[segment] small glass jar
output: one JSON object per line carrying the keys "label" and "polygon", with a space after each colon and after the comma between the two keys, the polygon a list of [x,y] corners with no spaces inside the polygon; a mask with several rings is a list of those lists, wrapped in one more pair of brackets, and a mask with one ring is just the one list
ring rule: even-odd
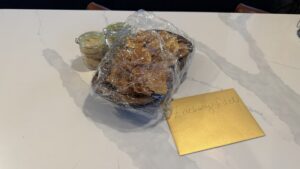
{"label": "small glass jar", "polygon": [[103,29],[104,34],[106,39],[106,43],[107,43],[109,47],[113,46],[113,44],[120,38],[120,34],[122,36],[126,35],[130,32],[130,28],[132,28],[127,24],[123,22],[118,22],[109,25]]}
{"label": "small glass jar", "polygon": [[108,47],[105,41],[105,38],[103,33],[101,32],[91,31],[93,32],[87,32],[81,35],[75,40],[78,45],[79,43],[80,50],[82,54],[84,63],[85,63],[88,68],[92,70],[95,70],[98,66],[108,49]]}

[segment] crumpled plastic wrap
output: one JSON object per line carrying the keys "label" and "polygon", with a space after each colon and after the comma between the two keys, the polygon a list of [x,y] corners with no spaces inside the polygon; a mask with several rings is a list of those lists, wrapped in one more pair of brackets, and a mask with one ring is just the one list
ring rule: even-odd
{"label": "crumpled plastic wrap", "polygon": [[163,113],[168,114],[170,102],[173,95],[185,77],[194,49],[192,40],[184,33],[172,24],[165,20],[156,16],[152,13],[141,10],[128,17],[124,24],[120,24],[114,29],[108,29],[103,31],[110,48],[98,67],[97,71],[92,80],[92,84],[93,94],[102,97],[109,101],[121,111],[123,110],[146,115],[157,113]]}

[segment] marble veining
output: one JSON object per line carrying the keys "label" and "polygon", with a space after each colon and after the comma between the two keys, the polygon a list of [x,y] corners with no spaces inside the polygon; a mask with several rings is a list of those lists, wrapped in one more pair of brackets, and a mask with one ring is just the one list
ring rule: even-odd
{"label": "marble veining", "polygon": [[[128,115],[120,114],[104,101],[99,100],[88,94],[89,89],[89,85],[82,81],[79,76],[64,63],[61,56],[55,51],[47,48],[43,53],[48,62],[59,72],[65,88],[78,106],[83,108],[84,114],[94,122],[105,134],[110,140],[117,144],[119,148],[130,156],[137,167],[143,169],[162,168],[176,168],[180,169],[187,168],[197,168],[202,165],[196,165],[194,161],[187,156],[183,157],[177,156],[175,148],[167,141],[171,134],[162,127],[163,123],[150,128],[144,127],[144,123],[148,123],[149,119],[142,117],[137,117],[134,115]],[[230,14],[222,14],[217,16],[228,26],[239,33],[247,43],[249,47],[249,55],[257,65],[260,72],[257,74],[252,74],[228,62],[220,55],[202,42],[196,40],[197,51],[194,57],[201,57],[205,56],[209,58],[218,66],[221,71],[244,87],[253,92],[282,120],[288,125],[293,134],[296,143],[299,144],[299,133],[298,122],[300,122],[297,110],[299,110],[299,95],[290,89],[272,70],[265,59],[262,50],[256,45],[255,41],[247,30],[247,21],[251,15],[242,15],[232,19]],[[239,158],[235,153],[242,150],[247,152],[247,162],[252,162],[250,168],[262,168],[259,164],[254,155],[248,147],[237,146],[239,149],[225,147],[222,152],[231,156],[225,156],[222,163],[217,162],[214,158],[208,158],[215,164],[226,165],[236,169],[234,159]],[[220,90],[222,88],[188,75],[187,80],[204,85],[213,90]],[[268,123],[271,124],[267,115],[249,106],[250,111],[259,115]],[[109,23],[107,16],[103,13],[104,23]],[[266,85],[273,84],[272,87],[266,90]],[[115,112],[108,114],[99,112],[100,108],[102,112]],[[85,100],[81,100],[85,95],[87,96]],[[78,84],[77,88],[72,84]],[[134,139],[139,136],[141,139]],[[152,156],[150,159],[146,157]],[[65,65],[60,67],[59,65]]]}
{"label": "marble veining", "polygon": [[78,107],[82,108],[83,113],[95,123],[111,141],[118,145],[119,148],[130,155],[135,165],[141,169],[164,169],[168,168],[177,169],[198,169],[197,165],[187,157],[180,157],[175,150],[167,140],[170,136],[170,133],[164,130],[161,125],[156,125],[152,127],[143,127],[151,120],[144,117],[128,113],[120,113],[105,101],[90,95],[89,96],[90,85],[81,80],[79,75],[74,71],[63,61],[62,57],[56,51],[49,49],[44,49],[43,54],[50,65],[54,67],[59,73],[64,86]]}
{"label": "marble veining", "polygon": [[43,30],[42,19],[39,11],[37,11],[39,10],[35,11],[35,13],[38,23],[37,35],[41,44],[44,46],[45,46],[45,43],[43,39],[42,30]]}
{"label": "marble veining", "polygon": [[202,52],[210,58],[211,58],[214,63],[227,75],[249,90],[255,93],[264,103],[268,105],[271,110],[283,121],[289,126],[294,135],[296,143],[299,145],[300,143],[300,130],[299,126],[300,122],[300,95],[294,91],[279,78],[273,71],[265,59],[263,51],[257,46],[255,41],[247,29],[247,21],[251,15],[241,15],[235,19],[229,14],[220,14],[218,18],[228,26],[239,33],[247,43],[249,48],[249,55],[255,62],[260,72],[257,74],[251,74],[230,63],[224,58],[215,51],[201,42],[197,41],[197,48],[198,52]]}
{"label": "marble veining", "polygon": [[287,68],[292,69],[299,71],[300,69],[300,67],[296,67],[291,65],[283,64],[285,63],[280,63],[276,61],[270,60],[272,59],[267,59],[268,62],[282,66]]}
{"label": "marble veining", "polygon": [[102,16],[104,19],[106,25],[109,25],[110,24],[108,19],[106,15],[106,11],[103,11]]}
{"label": "marble veining", "polygon": [[[235,88],[247,106],[266,133],[265,137],[184,156],[178,155],[166,123],[158,115],[155,122],[148,117],[121,113],[109,105],[106,101],[90,95],[90,80],[92,73],[83,66],[78,47],[73,40],[82,33],[91,30],[100,30],[107,24],[124,20],[133,12],[111,11],[71,11],[15,10],[0,10],[0,20],[3,24],[0,29],[0,34],[4,39],[0,44],[0,61],[1,65],[0,70],[0,168],[13,169],[23,168],[28,169],[50,168],[65,169],[101,168],[118,169],[126,168],[141,169],[254,169],[277,169],[284,168],[295,169],[299,168],[300,142],[300,96],[295,90],[299,81],[288,81],[293,78],[297,79],[297,73],[300,69],[297,57],[299,53],[295,39],[290,38],[288,32],[282,32],[282,28],[292,30],[291,25],[295,27],[294,20],[300,20],[294,15],[260,15],[238,14],[158,12],[158,15],[172,22],[193,38],[197,49],[187,77],[176,94],[175,98],[230,88]],[[285,42],[292,47],[282,49],[288,56],[281,58],[274,48],[266,45],[270,39],[266,36],[262,44],[261,38],[255,36],[264,33],[260,30],[255,30],[265,22],[269,25],[284,21],[286,27],[274,28],[274,36],[276,40],[285,37]],[[253,61],[245,68],[246,63],[236,58],[234,46],[242,48],[238,51]],[[223,40],[217,40],[217,35],[227,43],[232,43],[222,48]],[[234,38],[227,36],[234,31]],[[286,79],[279,73],[286,72]],[[236,65],[234,58],[240,61]]]}

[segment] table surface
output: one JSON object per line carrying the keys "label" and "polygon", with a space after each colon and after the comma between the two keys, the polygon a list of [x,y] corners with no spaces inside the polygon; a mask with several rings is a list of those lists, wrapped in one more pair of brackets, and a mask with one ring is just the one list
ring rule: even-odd
{"label": "table surface", "polygon": [[90,81],[94,72],[87,70],[82,64],[78,47],[73,39],[86,31],[100,30],[109,23],[125,20],[132,12],[112,11],[82,11],[0,10],[0,50],[0,169],[143,169],[283,169],[281,168],[298,169],[300,165],[300,50],[300,40],[296,35],[296,26],[300,15],[243,14],[205,13],[161,12],[155,14],[172,22],[195,39],[196,52],[186,80],[182,85],[174,97],[176,98],[229,88],[234,88],[244,101],[255,118],[266,133],[264,137],[179,157],[165,120],[152,128],[146,128],[114,114],[112,108],[99,103],[88,96],[90,89]]}

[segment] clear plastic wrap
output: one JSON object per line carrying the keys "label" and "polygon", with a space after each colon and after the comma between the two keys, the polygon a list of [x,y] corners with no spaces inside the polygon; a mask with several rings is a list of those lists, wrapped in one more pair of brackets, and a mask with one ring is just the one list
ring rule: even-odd
{"label": "clear plastic wrap", "polygon": [[119,110],[124,112],[128,111],[149,116],[158,113],[163,113],[168,114],[169,110],[169,105],[172,97],[181,83],[184,79],[193,53],[193,42],[186,34],[167,21],[158,17],[151,13],[141,10],[128,17],[122,26],[118,25],[117,29],[105,29],[104,33],[110,49],[102,60],[92,80],[93,95],[100,96],[111,102]]}

